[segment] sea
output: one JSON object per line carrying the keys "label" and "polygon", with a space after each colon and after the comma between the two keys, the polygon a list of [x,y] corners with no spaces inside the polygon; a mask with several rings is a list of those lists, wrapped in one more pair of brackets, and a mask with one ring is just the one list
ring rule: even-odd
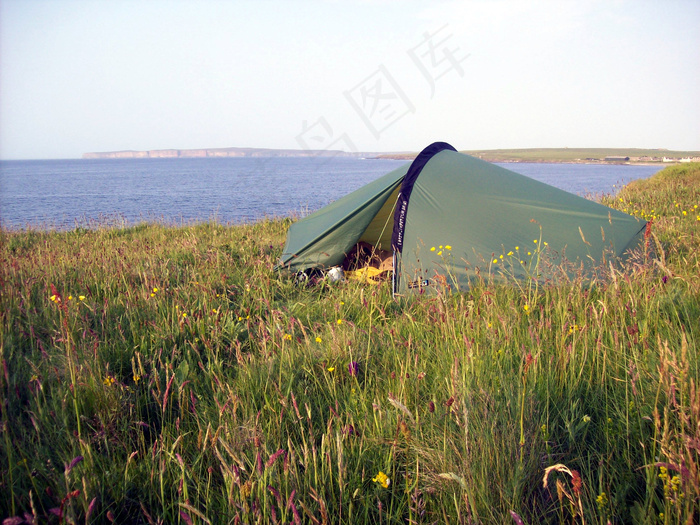
{"label": "sea", "polygon": [[[64,230],[134,225],[143,222],[156,222],[174,225],[211,221],[223,224],[237,224],[287,216],[303,217],[373,180],[407,163],[399,160],[339,157],[242,157],[237,158],[93,159],[0,161],[0,228],[7,229]],[[636,165],[505,163],[500,166],[576,194],[592,198],[615,193],[628,182],[649,177],[660,170],[662,166]]]}

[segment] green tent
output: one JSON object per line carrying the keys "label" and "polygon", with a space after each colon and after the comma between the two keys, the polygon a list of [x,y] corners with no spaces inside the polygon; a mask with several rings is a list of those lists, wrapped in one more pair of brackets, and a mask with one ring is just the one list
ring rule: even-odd
{"label": "green tent", "polygon": [[329,268],[341,264],[358,242],[364,242],[378,249],[393,252],[393,285],[395,293],[447,285],[457,289],[479,275],[511,276],[517,278],[531,276],[546,277],[564,262],[572,271],[589,269],[608,260],[622,258],[643,239],[646,222],[631,216],[484,161],[458,152],[449,144],[437,142],[424,149],[412,163],[393,171],[291,225],[280,265],[293,271]]}

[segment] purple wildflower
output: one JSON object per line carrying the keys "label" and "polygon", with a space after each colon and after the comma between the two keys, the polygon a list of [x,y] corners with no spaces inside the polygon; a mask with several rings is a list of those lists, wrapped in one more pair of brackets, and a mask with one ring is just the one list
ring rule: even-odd
{"label": "purple wildflower", "polygon": [[77,456],[66,466],[65,471],[66,474],[70,473],[73,468],[83,460],[83,456],[78,455],[80,456]]}
{"label": "purple wildflower", "polygon": [[96,506],[97,502],[97,497],[96,497],[91,500],[91,501],[88,507],[86,515],[86,522],[94,510]]}
{"label": "purple wildflower", "polygon": [[297,509],[294,503],[294,498],[297,490],[293,490],[289,497],[287,506],[292,510],[293,516],[293,521],[295,525],[301,525],[302,521]]}
{"label": "purple wildflower", "polygon": [[284,449],[279,449],[278,451],[272,454],[265,465],[266,468],[269,468],[273,466],[278,458],[282,455],[286,453]]}
{"label": "purple wildflower", "polygon": [[281,509],[283,506],[283,502],[280,494],[278,490],[273,487],[272,485],[268,485],[268,489],[274,496],[277,502]]}
{"label": "purple wildflower", "polygon": [[260,454],[258,451],[256,460],[257,470],[260,476],[261,475],[263,474],[263,467],[262,458]]}

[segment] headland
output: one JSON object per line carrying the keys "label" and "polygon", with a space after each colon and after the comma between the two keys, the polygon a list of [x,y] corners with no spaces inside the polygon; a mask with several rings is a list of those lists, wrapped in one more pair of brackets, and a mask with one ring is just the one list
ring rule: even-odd
{"label": "headland", "polygon": [[[620,148],[526,148],[522,149],[466,150],[461,151],[490,162],[574,163],[633,164],[674,164],[700,161],[700,151],[684,151],[661,149]],[[128,159],[151,158],[215,158],[238,157],[339,157],[375,159],[393,159],[411,161],[417,156],[417,152],[350,152],[339,150],[278,149],[229,147],[223,148],[133,150],[102,152],[91,152],[83,154],[83,159]]]}

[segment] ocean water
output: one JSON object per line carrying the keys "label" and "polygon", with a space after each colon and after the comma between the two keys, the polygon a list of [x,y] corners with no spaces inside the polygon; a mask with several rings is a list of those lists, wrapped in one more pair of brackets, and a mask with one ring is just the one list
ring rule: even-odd
{"label": "ocean water", "polygon": [[[269,217],[302,216],[323,206],[402,165],[406,161],[348,158],[236,158],[61,160],[21,161],[0,161],[0,226],[7,228],[67,229],[155,221],[176,224],[215,220],[221,223],[242,223]],[[632,180],[649,177],[662,168],[655,166],[509,163],[500,166],[582,196],[613,193],[622,185]]]}

